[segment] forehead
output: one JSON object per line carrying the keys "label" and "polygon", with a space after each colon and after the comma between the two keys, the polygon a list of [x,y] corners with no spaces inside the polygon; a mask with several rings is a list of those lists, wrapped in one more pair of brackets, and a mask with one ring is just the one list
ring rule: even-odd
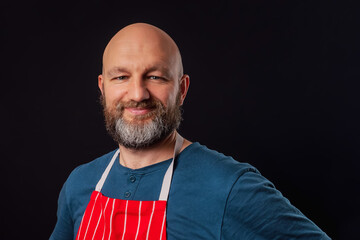
{"label": "forehead", "polygon": [[176,57],[171,48],[159,42],[133,41],[122,41],[116,43],[109,47],[104,55],[103,61],[104,69],[121,68],[125,68],[141,70],[141,68],[154,68],[165,69],[168,71],[176,70],[177,64]]}

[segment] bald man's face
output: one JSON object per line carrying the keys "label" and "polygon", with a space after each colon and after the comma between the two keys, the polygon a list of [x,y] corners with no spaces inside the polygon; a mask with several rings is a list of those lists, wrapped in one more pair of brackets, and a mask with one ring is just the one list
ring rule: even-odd
{"label": "bald man's face", "polygon": [[161,115],[160,122],[168,122],[170,128],[176,128],[179,123],[173,121],[180,121],[179,111],[179,107],[183,102],[187,91],[189,79],[187,75],[181,76],[177,57],[174,53],[174,49],[169,46],[160,39],[152,38],[149,36],[147,41],[143,40],[144,36],[133,36],[112,40],[105,51],[103,62],[103,74],[99,76],[99,87],[103,95],[103,101],[105,109],[105,116],[109,119],[113,119],[113,125],[116,125],[115,121],[120,119],[126,125],[132,127],[136,127],[150,125],[154,123],[155,119]]}
{"label": "bald man's face", "polygon": [[[130,42],[125,42],[113,47],[108,52],[104,61],[101,87],[103,86],[106,93],[106,102],[109,103],[116,100],[128,101],[132,100],[138,102],[154,97],[160,100],[165,106],[174,104],[179,88],[179,76],[174,57],[167,52],[163,51],[160,46],[147,44],[148,46]],[[129,109],[124,113],[126,118],[131,119],[134,115],[141,114],[141,112],[135,113],[132,109]]]}

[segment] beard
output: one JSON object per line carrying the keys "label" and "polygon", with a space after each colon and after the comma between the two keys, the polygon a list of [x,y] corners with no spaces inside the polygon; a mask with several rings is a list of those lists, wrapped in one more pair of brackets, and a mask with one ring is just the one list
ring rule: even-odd
{"label": "beard", "polygon": [[[115,142],[129,149],[142,149],[153,145],[161,141],[171,134],[174,130],[178,128],[182,119],[181,116],[180,93],[177,96],[176,103],[166,108],[161,101],[153,97],[144,101],[138,102],[132,100],[127,102],[118,101],[113,108],[106,106],[104,94],[99,97],[102,105],[105,118],[106,129]],[[146,114],[138,116],[134,116],[132,120],[126,120],[123,116],[125,108],[144,108],[152,110]]]}

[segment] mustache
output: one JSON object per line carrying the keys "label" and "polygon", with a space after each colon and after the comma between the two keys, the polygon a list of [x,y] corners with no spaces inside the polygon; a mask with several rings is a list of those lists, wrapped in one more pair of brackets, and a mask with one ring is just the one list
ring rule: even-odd
{"label": "mustache", "polygon": [[161,102],[154,99],[149,99],[139,102],[131,100],[127,102],[118,102],[117,107],[126,108],[148,108],[150,109],[158,107],[160,105],[162,105]]}
{"label": "mustache", "polygon": [[155,110],[155,112],[152,111],[152,114],[155,114],[156,111],[159,114],[164,112],[165,111],[165,107],[161,101],[157,99],[151,98],[152,99],[147,99],[139,102],[137,101],[131,100],[126,102],[120,101],[115,105],[115,111],[122,115],[126,107],[127,108],[141,108],[146,109]]}

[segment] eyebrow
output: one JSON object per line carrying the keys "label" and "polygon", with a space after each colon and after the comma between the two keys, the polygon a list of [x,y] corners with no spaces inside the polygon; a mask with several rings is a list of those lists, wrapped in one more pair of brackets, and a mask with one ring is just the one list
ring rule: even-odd
{"label": "eyebrow", "polygon": [[126,73],[130,72],[125,68],[121,67],[114,67],[110,69],[106,72],[106,75],[111,77],[116,75],[120,73]]}
{"label": "eyebrow", "polygon": [[169,68],[161,66],[156,65],[152,67],[151,67],[145,71],[147,72],[145,73],[149,73],[155,71],[161,71],[166,77],[170,77],[170,73]]}
{"label": "eyebrow", "polygon": [[[167,77],[171,76],[170,75],[170,73],[169,68],[163,66],[155,65],[147,69],[145,69],[145,74],[156,71],[160,71]],[[130,73],[130,72],[127,68],[121,67],[114,67],[106,71],[107,76],[111,77],[114,76],[118,75],[120,73]]]}

